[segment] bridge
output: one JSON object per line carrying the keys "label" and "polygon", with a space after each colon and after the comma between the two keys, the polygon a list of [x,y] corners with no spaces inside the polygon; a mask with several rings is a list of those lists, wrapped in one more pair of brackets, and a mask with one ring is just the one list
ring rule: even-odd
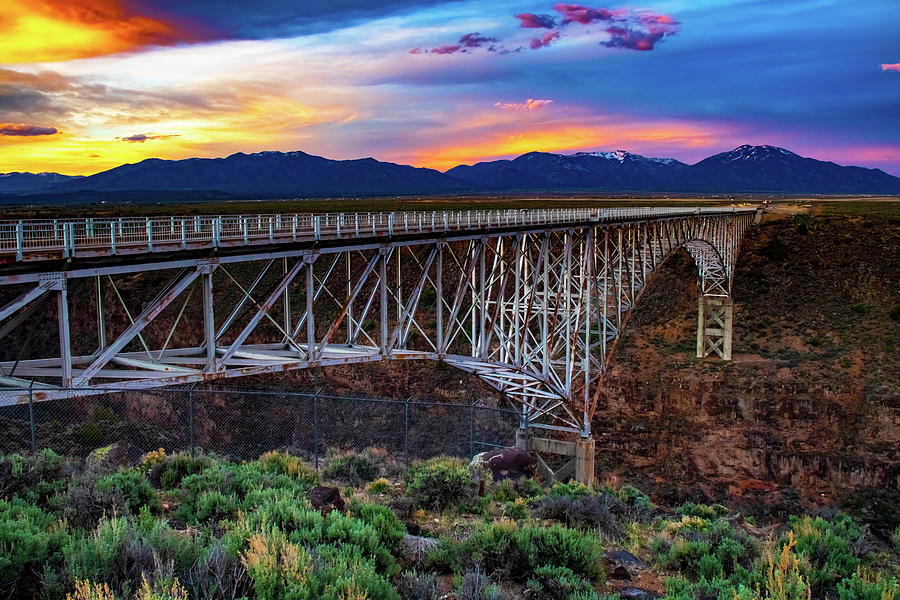
{"label": "bridge", "polygon": [[[541,459],[540,466],[552,476],[574,475],[584,482],[593,478],[592,419],[613,348],[654,271],[674,252],[684,247],[697,265],[699,282],[697,356],[731,359],[732,315],[731,286],[741,239],[755,217],[755,209],[734,207],[633,208],[141,217],[0,221],[0,341],[6,341],[0,366],[0,400],[9,403],[200,382],[313,367],[388,360],[438,360],[473,374],[500,391],[521,410],[520,442],[539,452],[573,457],[555,475]],[[51,342],[30,343],[50,326],[54,328]]]}

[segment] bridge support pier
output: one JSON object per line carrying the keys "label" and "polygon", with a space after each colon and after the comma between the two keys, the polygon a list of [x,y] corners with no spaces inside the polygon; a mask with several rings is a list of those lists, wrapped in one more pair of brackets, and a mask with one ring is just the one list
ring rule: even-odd
{"label": "bridge support pier", "polygon": [[724,360],[730,361],[732,357],[732,342],[733,302],[731,297],[700,295],[698,305],[697,358],[704,358],[713,354],[717,355]]}
{"label": "bridge support pier", "polygon": [[595,476],[595,441],[592,437],[586,438],[581,437],[576,441],[575,456],[575,480],[589,486],[593,484]]}
{"label": "bridge support pier", "polygon": [[[568,441],[539,437],[527,437],[527,430],[519,428],[516,438],[517,447],[530,450],[536,456],[538,472],[548,485],[558,481],[564,481],[571,478],[586,485],[591,485],[595,478],[595,440],[591,437],[580,437],[573,441]],[[541,453],[567,457],[571,457],[565,464],[554,470],[549,467]]]}

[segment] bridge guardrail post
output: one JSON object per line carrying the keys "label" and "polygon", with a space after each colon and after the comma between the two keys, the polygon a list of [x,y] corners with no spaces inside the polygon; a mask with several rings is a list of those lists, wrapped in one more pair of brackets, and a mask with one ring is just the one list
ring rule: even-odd
{"label": "bridge guardrail post", "polygon": [[23,222],[19,220],[16,226],[16,253],[17,261],[23,261],[23,247],[24,243],[23,234]]}

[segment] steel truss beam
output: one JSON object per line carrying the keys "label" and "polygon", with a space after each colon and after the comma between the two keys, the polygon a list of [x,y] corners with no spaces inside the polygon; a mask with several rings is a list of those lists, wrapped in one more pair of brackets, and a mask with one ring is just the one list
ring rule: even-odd
{"label": "steel truss beam", "polygon": [[[89,266],[74,265],[66,272],[0,275],[0,286],[36,282],[0,308],[0,333],[21,332],[23,339],[41,313],[43,294],[55,292],[60,345],[43,354],[0,363],[0,402],[17,402],[24,397],[20,389],[34,383],[33,398],[42,399],[86,393],[98,389],[138,389],[322,366],[386,360],[439,359],[486,381],[521,407],[522,423],[590,435],[590,425],[614,347],[655,270],[675,251],[684,247],[697,265],[699,282],[698,355],[731,359],[731,286],[740,242],[755,213],[729,210],[718,211],[642,212],[630,218],[585,220],[583,213],[568,223],[558,214],[543,225],[523,218],[521,226],[465,230],[466,214],[404,217],[400,212],[385,223],[411,234],[365,238],[361,232],[337,243],[292,246],[225,254],[212,259],[168,256],[163,260]],[[90,284],[97,299],[99,322],[89,337],[67,318],[72,288]],[[152,285],[129,285],[130,294],[116,280],[166,275],[170,278],[153,300],[140,295]],[[346,234],[348,219],[327,221]],[[85,340],[99,338],[96,350],[84,352]],[[174,232],[189,231],[192,222],[176,222]],[[143,307],[135,319],[128,310],[128,304]],[[112,282],[100,288],[100,276]],[[442,220],[459,226],[441,228]]]}

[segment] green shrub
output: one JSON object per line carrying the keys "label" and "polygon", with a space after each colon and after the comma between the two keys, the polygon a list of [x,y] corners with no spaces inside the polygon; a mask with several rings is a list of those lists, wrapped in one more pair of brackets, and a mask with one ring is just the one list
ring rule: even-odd
{"label": "green shrub", "polygon": [[393,490],[393,486],[389,480],[385,478],[379,478],[368,485],[366,489],[368,493],[373,494],[382,494],[391,492]]}
{"label": "green shrub", "polygon": [[711,520],[724,515],[728,514],[728,509],[721,505],[712,505],[696,504],[691,502],[687,502],[674,510],[678,514],[688,516],[699,517],[704,519]]}
{"label": "green shrub", "polygon": [[309,550],[302,544],[293,541],[282,532],[275,528],[249,537],[247,550],[243,554],[242,561],[254,585],[256,596],[261,600],[314,600],[346,600],[360,598],[368,598],[372,600],[399,600],[399,596],[384,576],[380,575],[374,562],[364,557],[359,548],[353,545],[341,546],[322,545]]}
{"label": "green shrub", "polygon": [[358,548],[351,546],[329,546],[316,547],[316,563],[314,572],[318,594],[315,598],[323,600],[400,600],[400,596],[374,562],[363,557]]}
{"label": "green shrub", "polygon": [[593,494],[592,490],[587,486],[576,481],[569,482],[558,482],[553,485],[548,492],[548,497],[564,497],[573,499],[577,499]]}
{"label": "green shrub", "polygon": [[416,505],[426,508],[442,509],[465,500],[471,500],[474,496],[474,487],[468,469],[467,463],[461,459],[446,457],[437,457],[428,460],[415,467],[410,471],[407,492]]}
{"label": "green shrub", "polygon": [[441,594],[440,593],[436,577],[433,573],[424,573],[414,570],[405,572],[395,579],[394,585],[402,600],[439,600]]}
{"label": "green shrub", "polygon": [[93,473],[88,473],[72,480],[64,497],[62,514],[71,528],[94,529],[103,517],[127,514],[128,510],[125,499],[120,489],[114,485],[105,485],[101,488],[99,484],[101,477]]}
{"label": "green shrub", "polygon": [[[808,583],[814,595],[824,595],[835,591],[837,583],[853,574],[861,563],[853,551],[853,545],[862,535],[862,531],[848,515],[839,515],[829,522],[820,517],[812,518],[808,516],[800,517],[791,516],[790,522],[793,538],[796,542],[796,554],[805,560],[801,561],[801,573]],[[778,547],[783,547],[789,540],[784,537],[779,540]]]}
{"label": "green shrub", "polygon": [[455,595],[459,600],[500,600],[502,593],[501,588],[492,581],[491,578],[481,571],[479,567],[464,573],[456,578]]}
{"label": "green shrub", "polygon": [[123,573],[121,569],[126,568],[122,556],[126,545],[133,537],[129,523],[124,518],[102,519],[96,529],[88,538],[71,539],[64,549],[67,573],[73,580],[102,581],[110,584],[116,593],[134,591],[139,586],[139,582]]}
{"label": "green shrub", "polygon": [[325,457],[323,468],[323,477],[327,480],[333,480],[355,485],[359,485],[373,481],[378,476],[375,464],[364,454],[353,451],[340,452],[333,450],[329,450]]}
{"label": "green shrub", "polygon": [[26,455],[14,454],[0,456],[0,498],[11,498],[16,495],[31,504],[47,507],[52,498],[66,489],[69,481],[76,471],[67,459],[48,449],[44,449],[36,455]]}
{"label": "green shrub", "polygon": [[648,496],[638,489],[630,485],[625,485],[618,489],[617,495],[622,501],[635,507],[645,509],[648,511],[653,511],[655,507]]}
{"label": "green shrub", "polygon": [[514,520],[522,520],[528,518],[530,515],[530,511],[526,503],[523,498],[515,498],[517,499],[505,503],[503,515],[507,518]]}
{"label": "green shrub", "polygon": [[863,303],[856,303],[851,308],[854,313],[861,315],[867,315],[870,311],[870,307]]}
{"label": "green shrub", "polygon": [[271,451],[262,455],[258,461],[263,472],[281,474],[296,479],[308,487],[313,487],[319,483],[319,479],[318,475],[314,469],[304,464],[301,459],[286,452]]}
{"label": "green shrub", "polygon": [[122,470],[113,474],[102,477],[97,481],[96,486],[97,491],[102,494],[107,493],[114,488],[120,493],[128,510],[135,513],[142,507],[147,507],[157,513],[161,508],[160,500],[148,481],[142,474],[131,470]]}
{"label": "green shrub", "polygon": [[353,516],[373,527],[377,531],[381,544],[393,552],[406,533],[406,529],[391,509],[379,504],[367,503],[353,506],[351,511]]}
{"label": "green shrub", "polygon": [[870,574],[858,569],[852,577],[843,579],[837,586],[838,600],[892,600],[900,594],[900,587],[895,577],[886,577],[880,574]]}
{"label": "green shrub", "polygon": [[202,455],[191,456],[185,453],[176,453],[156,462],[151,468],[149,478],[151,482],[164,490],[172,490],[178,488],[185,477],[199,473],[215,464],[214,458]]}
{"label": "green shrub", "polygon": [[543,565],[536,568],[533,575],[527,582],[526,594],[527,598],[554,600],[568,600],[577,594],[579,598],[592,598],[597,596],[590,582],[575,574],[572,570],[565,567],[547,565]]}
{"label": "green shrub", "polygon": [[313,600],[316,596],[312,580],[313,558],[305,548],[289,542],[283,533],[275,530],[253,535],[248,541],[248,548],[242,558],[242,562],[254,584],[254,590],[258,600]]}
{"label": "green shrub", "polygon": [[239,507],[239,502],[234,494],[225,494],[220,491],[215,489],[211,489],[200,493],[193,504],[192,519],[197,522],[218,522],[225,519],[233,518],[236,514]]}
{"label": "green shrub", "polygon": [[302,501],[312,481],[310,477],[283,474],[269,464],[265,466],[257,461],[243,464],[216,463],[198,473],[184,477],[178,490],[181,502],[175,515],[191,525],[208,520],[234,519],[239,509],[251,512],[264,503],[277,499],[287,498],[293,501]]}
{"label": "green shrub", "polygon": [[11,597],[38,597],[41,579],[51,577],[62,560],[62,548],[68,539],[68,535],[56,518],[37,507],[31,506],[20,500],[8,501],[0,499],[0,582],[5,593],[9,593]]}
{"label": "green shrub", "polygon": [[683,573],[699,574],[700,560],[711,552],[711,544],[707,541],[692,541],[685,539],[677,539],[666,555],[661,555],[659,559],[660,564],[664,569],[677,570]]}
{"label": "green shrub", "polygon": [[384,448],[370,447],[358,452],[350,450],[343,452],[336,449],[329,449],[326,453],[323,469],[323,475],[325,479],[337,481],[353,485],[359,485],[370,482],[379,477],[391,476],[398,473],[398,466],[396,462]]}
{"label": "green shrub", "polygon": [[890,319],[896,322],[900,322],[900,303],[892,305],[889,310],[889,315]]}
{"label": "green shrub", "polygon": [[445,539],[440,539],[438,546],[429,552],[424,562],[424,567],[431,571],[442,573],[455,573],[461,570],[460,558],[459,554],[460,550],[459,546],[450,541]]}
{"label": "green shrub", "polygon": [[558,525],[544,526],[530,525],[519,527],[513,522],[495,522],[479,526],[461,546],[460,553],[466,563],[483,565],[487,571],[505,573],[512,579],[523,581],[539,566],[549,564],[566,567],[588,580],[596,580],[602,573],[600,563],[602,549],[596,537]]}

